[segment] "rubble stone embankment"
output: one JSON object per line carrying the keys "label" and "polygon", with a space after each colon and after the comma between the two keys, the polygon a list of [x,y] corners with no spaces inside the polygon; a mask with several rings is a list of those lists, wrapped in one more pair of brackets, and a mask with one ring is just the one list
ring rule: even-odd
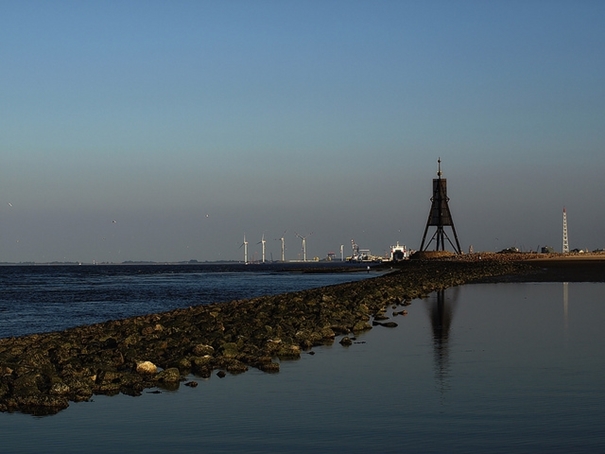
{"label": "rubble stone embankment", "polygon": [[387,306],[406,305],[413,299],[427,295],[433,291],[495,276],[525,273],[531,268],[522,263],[491,260],[473,261],[421,261],[405,262],[388,274],[356,282],[285,294],[199,306],[79,327],[57,332],[0,339],[0,411],[17,411],[38,414],[52,414],[68,407],[69,402],[86,401],[96,394],[117,394],[140,395],[145,389],[154,387],[177,388],[187,374],[208,377],[215,371],[234,374],[245,372],[251,367],[267,372],[278,372],[280,360],[294,359],[316,346],[333,342],[337,336],[348,336],[371,328],[375,316],[384,312]]}

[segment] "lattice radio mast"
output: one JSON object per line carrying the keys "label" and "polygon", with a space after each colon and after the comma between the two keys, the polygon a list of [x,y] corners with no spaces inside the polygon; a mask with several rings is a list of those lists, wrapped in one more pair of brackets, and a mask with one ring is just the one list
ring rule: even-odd
{"label": "lattice radio mast", "polygon": [[[447,181],[443,178],[440,166],[441,161],[439,157],[438,162],[439,166],[437,174],[438,178],[433,180],[433,196],[431,199],[432,204],[421,244],[420,251],[426,251],[431,243],[435,240],[436,244],[435,250],[445,250],[445,240],[447,240],[457,254],[461,254],[461,249],[456,232],[448,203],[449,199],[447,196]],[[426,249],[424,246],[429,226],[435,226],[437,229],[427,244]],[[454,235],[455,245],[446,234],[444,228],[446,226],[450,226]]]}
{"label": "lattice radio mast", "polygon": [[563,211],[563,235],[562,246],[562,250],[563,254],[571,252],[569,250],[568,233],[567,226],[567,221],[566,210],[564,206]]}

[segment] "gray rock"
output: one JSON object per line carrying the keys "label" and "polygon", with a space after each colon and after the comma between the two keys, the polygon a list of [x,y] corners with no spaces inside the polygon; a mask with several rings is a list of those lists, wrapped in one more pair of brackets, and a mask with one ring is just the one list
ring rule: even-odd
{"label": "gray rock", "polygon": [[342,338],[339,343],[344,346],[348,346],[352,345],[353,342],[352,341],[348,336],[346,336]]}
{"label": "gray rock", "polygon": [[168,368],[158,373],[155,378],[158,381],[169,383],[176,383],[180,382],[181,378],[180,372],[178,368]]}

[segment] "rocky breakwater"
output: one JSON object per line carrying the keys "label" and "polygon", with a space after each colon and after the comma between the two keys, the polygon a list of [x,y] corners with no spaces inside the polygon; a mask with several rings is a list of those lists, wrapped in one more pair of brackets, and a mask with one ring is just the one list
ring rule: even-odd
{"label": "rocky breakwater", "polygon": [[53,414],[69,406],[69,402],[87,401],[95,394],[118,394],[140,395],[147,387],[177,388],[189,373],[206,378],[215,370],[220,374],[245,372],[250,366],[268,372],[279,372],[279,360],[298,358],[303,350],[334,341],[335,337],[371,329],[373,319],[390,305],[408,303],[437,289],[455,286],[485,277],[522,272],[525,268],[520,264],[494,261],[470,262],[411,261],[403,264],[390,274],[357,282],[286,294],[200,306],[69,329],[64,331],[13,338],[0,339],[0,411],[17,411],[38,414]]}

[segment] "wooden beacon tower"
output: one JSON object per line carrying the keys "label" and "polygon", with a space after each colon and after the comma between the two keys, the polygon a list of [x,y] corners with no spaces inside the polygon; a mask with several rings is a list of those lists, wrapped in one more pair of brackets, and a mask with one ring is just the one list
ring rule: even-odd
{"label": "wooden beacon tower", "polygon": [[[461,250],[449,207],[448,203],[449,199],[447,196],[447,180],[443,178],[440,166],[441,161],[439,157],[438,162],[438,178],[433,180],[433,195],[431,199],[432,204],[420,248],[420,251],[426,251],[434,240],[436,244],[435,251],[445,250],[445,241],[447,240],[457,254],[461,254]],[[435,232],[425,247],[426,236],[430,226],[437,227]],[[455,245],[447,235],[443,227],[450,226],[454,237]]]}

